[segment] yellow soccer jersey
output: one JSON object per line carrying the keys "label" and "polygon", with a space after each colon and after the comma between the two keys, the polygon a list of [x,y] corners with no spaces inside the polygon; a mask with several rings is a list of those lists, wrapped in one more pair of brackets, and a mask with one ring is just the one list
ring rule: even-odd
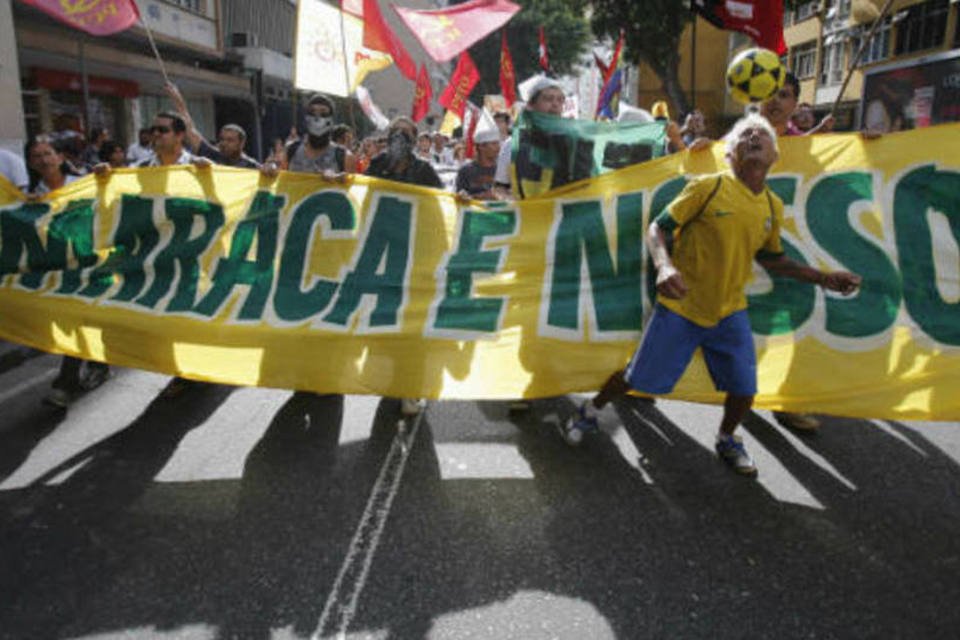
{"label": "yellow soccer jersey", "polygon": [[780,238],[783,216],[783,203],[767,186],[759,195],[729,172],[694,178],[658,218],[657,223],[668,232],[673,232],[674,241],[671,259],[681,274],[688,289],[686,296],[678,300],[657,296],[658,302],[694,323],[706,327],[715,326],[722,318],[747,307],[745,288],[752,278],[752,261],[759,252],[775,255],[783,253]]}

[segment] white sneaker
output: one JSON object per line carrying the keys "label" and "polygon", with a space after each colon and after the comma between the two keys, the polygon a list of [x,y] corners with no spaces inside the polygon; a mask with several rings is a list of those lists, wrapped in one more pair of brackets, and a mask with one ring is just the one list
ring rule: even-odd
{"label": "white sneaker", "polygon": [[413,416],[417,415],[423,411],[426,405],[426,400],[422,398],[401,398],[401,414],[409,416]]}

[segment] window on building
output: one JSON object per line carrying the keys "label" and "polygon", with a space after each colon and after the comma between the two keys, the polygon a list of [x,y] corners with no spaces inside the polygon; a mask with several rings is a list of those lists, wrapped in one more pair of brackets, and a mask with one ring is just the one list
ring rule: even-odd
{"label": "window on building", "polygon": [[795,11],[796,19],[797,22],[808,19],[816,14],[820,4],[819,0],[813,0],[798,5]]}
{"label": "window on building", "polygon": [[789,54],[789,67],[799,79],[813,78],[816,72],[816,41],[810,41],[791,48]]}
{"label": "window on building", "polygon": [[193,12],[205,15],[205,0],[164,0],[169,4],[171,4]]}
{"label": "window on building", "polygon": [[943,43],[949,10],[949,0],[926,0],[928,1],[911,6],[898,14],[898,18],[903,16],[897,27],[896,50],[897,55],[938,47]]}
{"label": "window on building", "polygon": [[[878,28],[876,32],[867,45],[859,61],[860,66],[883,60],[889,57],[890,49],[890,40],[892,25],[891,19],[888,16]],[[855,56],[864,38],[873,27],[873,23],[861,25],[862,31],[851,39],[851,56]]]}
{"label": "window on building", "polygon": [[842,83],[845,64],[845,41],[837,39],[828,44],[824,44],[822,55],[819,82],[820,86],[828,86]]}

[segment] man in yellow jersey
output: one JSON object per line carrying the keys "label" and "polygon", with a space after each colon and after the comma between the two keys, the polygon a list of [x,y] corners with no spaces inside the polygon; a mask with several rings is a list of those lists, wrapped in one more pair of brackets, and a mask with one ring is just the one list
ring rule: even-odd
{"label": "man in yellow jersey", "polygon": [[[727,393],[716,443],[717,454],[738,473],[755,476],[757,468],[734,432],[750,408],[756,391],[756,358],[744,291],[752,276],[752,262],[755,258],[769,271],[845,294],[855,291],[862,278],[849,272],[822,272],[785,257],[780,240],[784,204],[765,184],[766,175],[778,156],[775,131],[767,120],[754,113],[738,121],[726,138],[726,156],[733,172],[696,177],[649,227],[647,241],[657,272],[657,304],[638,348],[626,370],[613,374],[594,398],[585,402],[563,428],[567,443],[579,443],[583,433],[596,428],[597,412],[607,403],[633,389],[651,394],[668,394],[684,372],[698,346],[702,351],[716,389]],[[668,234],[674,237],[672,256],[668,249]]]}

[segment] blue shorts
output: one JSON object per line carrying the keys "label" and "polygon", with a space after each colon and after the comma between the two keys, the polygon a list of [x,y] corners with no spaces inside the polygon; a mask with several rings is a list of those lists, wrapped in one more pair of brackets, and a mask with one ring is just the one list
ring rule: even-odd
{"label": "blue shorts", "polygon": [[671,392],[691,360],[697,348],[701,349],[711,377],[717,390],[740,396],[752,396],[756,394],[756,354],[747,311],[742,310],[725,317],[714,327],[706,328],[696,324],[658,304],[644,332],[640,343],[625,372],[625,378],[632,389],[652,394],[663,394]]}

